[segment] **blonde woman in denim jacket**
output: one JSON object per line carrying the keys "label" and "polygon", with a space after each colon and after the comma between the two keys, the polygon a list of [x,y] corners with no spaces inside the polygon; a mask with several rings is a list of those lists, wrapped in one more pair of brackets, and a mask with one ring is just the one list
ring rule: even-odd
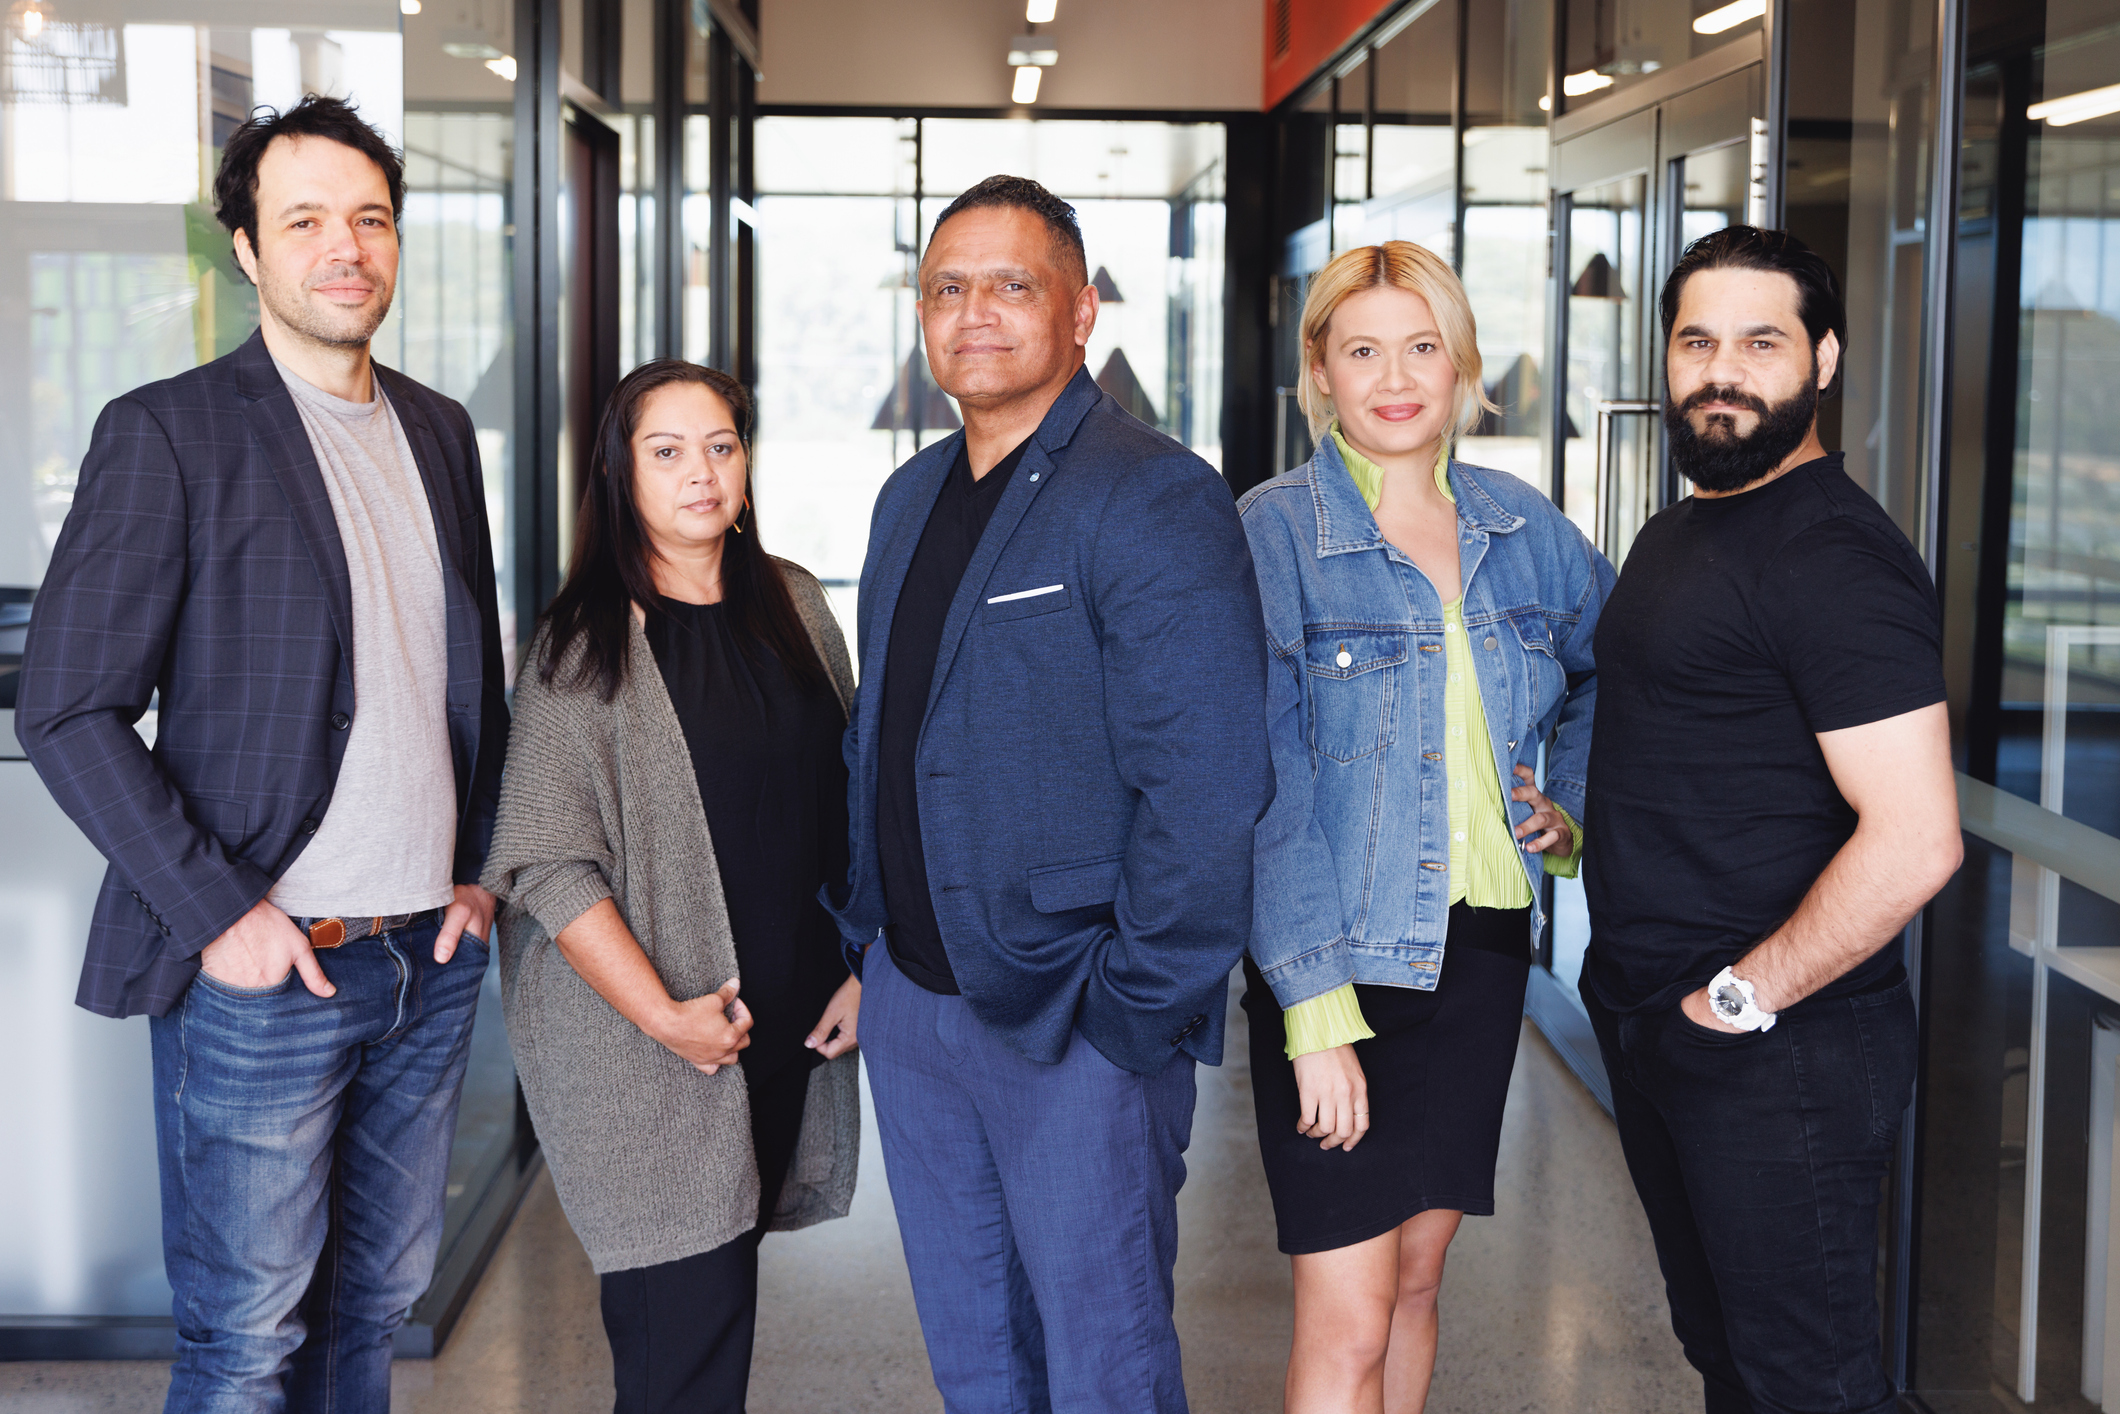
{"label": "blonde woman in denim jacket", "polygon": [[1473,315],[1455,273],[1427,249],[1397,241],[1342,252],[1313,281],[1301,323],[1308,374],[1300,395],[1319,449],[1309,464],[1250,491],[1239,507],[1257,570],[1272,659],[1267,717],[1278,795],[1256,832],[1255,923],[1245,971],[1261,1149],[1295,1286],[1295,1335],[1285,1392],[1288,1414],[1415,1414],[1424,1407],[1437,1341],[1436,1297],[1448,1245],[1464,1213],[1492,1214],[1495,1162],[1545,873],[1575,874],[1595,684],[1591,640],[1614,570],[1548,499],[1519,478],[1452,460],[1451,444],[1489,404],[1482,389]]}

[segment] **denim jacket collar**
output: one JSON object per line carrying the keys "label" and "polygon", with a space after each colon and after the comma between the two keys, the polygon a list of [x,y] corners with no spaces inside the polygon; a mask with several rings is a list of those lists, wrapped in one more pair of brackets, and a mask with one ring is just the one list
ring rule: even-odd
{"label": "denim jacket collar", "polygon": [[[1380,548],[1386,544],[1374,516],[1354,482],[1330,435],[1319,442],[1310,466],[1317,532],[1318,558],[1349,552]],[[1526,519],[1505,509],[1469,473],[1465,465],[1453,458],[1448,471],[1460,521],[1473,529],[1492,534],[1512,533],[1527,524]]]}

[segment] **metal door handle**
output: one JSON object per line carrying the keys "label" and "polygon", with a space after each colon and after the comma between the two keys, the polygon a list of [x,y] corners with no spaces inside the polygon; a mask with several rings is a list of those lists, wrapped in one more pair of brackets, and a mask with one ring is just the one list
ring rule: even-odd
{"label": "metal door handle", "polygon": [[1286,386],[1276,385],[1274,389],[1275,399],[1275,436],[1272,475],[1278,476],[1288,469],[1280,464],[1286,454],[1286,433],[1288,422],[1288,401],[1299,398],[1299,386]]}
{"label": "metal door handle", "polygon": [[1654,400],[1600,400],[1595,405],[1597,418],[1595,476],[1596,521],[1599,539],[1604,542],[1597,547],[1609,556],[1614,548],[1610,542],[1612,533],[1611,516],[1612,479],[1611,474],[1611,428],[1615,417],[1651,415],[1661,412],[1661,403]]}

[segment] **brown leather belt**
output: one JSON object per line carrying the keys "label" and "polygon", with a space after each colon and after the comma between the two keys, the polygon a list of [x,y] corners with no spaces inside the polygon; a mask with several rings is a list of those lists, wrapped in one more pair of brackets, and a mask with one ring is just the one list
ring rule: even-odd
{"label": "brown leather belt", "polygon": [[323,950],[381,935],[427,921],[440,913],[436,908],[415,913],[402,915],[296,919],[292,920],[307,933],[313,949]]}

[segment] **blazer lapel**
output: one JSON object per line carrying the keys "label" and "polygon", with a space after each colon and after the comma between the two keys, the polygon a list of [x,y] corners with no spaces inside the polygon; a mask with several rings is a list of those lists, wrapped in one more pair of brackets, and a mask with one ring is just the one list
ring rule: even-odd
{"label": "blazer lapel", "polygon": [[1034,436],[995,509],[965,570],[943,626],[923,720],[933,710],[975,608],[979,604],[994,567],[1036,495],[1049,480],[1055,464]]}
{"label": "blazer lapel", "polygon": [[261,333],[254,333],[235,355],[238,389],[248,401],[244,414],[289,502],[291,511],[322,582],[333,626],[345,660],[351,665],[354,653],[350,578],[344,549],[330,501],[309,437],[289,391],[263,342]]}
{"label": "blazer lapel", "polygon": [[1086,413],[1104,395],[1088,374],[1085,364],[1064,388],[1033,435],[969,562],[944,624],[926,708],[931,715],[968,625],[993,569],[1040,489],[1049,484],[1057,468],[1050,453],[1066,445]]}

